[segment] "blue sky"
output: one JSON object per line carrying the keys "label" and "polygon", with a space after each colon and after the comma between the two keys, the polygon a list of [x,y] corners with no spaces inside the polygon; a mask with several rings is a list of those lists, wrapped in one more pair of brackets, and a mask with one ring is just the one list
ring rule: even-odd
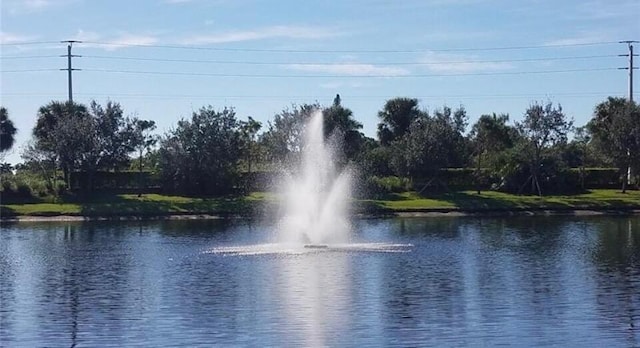
{"label": "blue sky", "polygon": [[472,124],[482,113],[509,113],[516,122],[531,102],[549,100],[562,104],[567,115],[574,118],[577,126],[587,122],[595,105],[610,95],[627,96],[627,72],[616,68],[627,66],[626,48],[619,40],[640,40],[640,0],[548,1],[467,0],[365,1],[169,0],[106,1],[98,0],[2,0],[1,7],[1,101],[19,129],[15,150],[4,159],[17,164],[22,146],[29,140],[39,107],[52,100],[64,100],[67,96],[67,73],[56,69],[66,68],[66,46],[60,40],[83,40],[73,48],[75,68],[84,69],[74,73],[74,101],[81,102],[114,100],[120,102],[128,114],[157,121],[159,134],[171,129],[179,119],[204,105],[235,107],[240,119],[250,116],[265,123],[275,114],[293,103],[330,103],[337,92],[363,125],[366,135],[375,136],[377,113],[387,99],[399,96],[418,97],[423,108],[465,105]]}

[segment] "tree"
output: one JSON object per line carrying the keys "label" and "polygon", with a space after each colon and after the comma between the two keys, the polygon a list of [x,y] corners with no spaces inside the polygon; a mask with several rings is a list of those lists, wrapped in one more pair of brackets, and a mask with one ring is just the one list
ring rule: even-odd
{"label": "tree", "polygon": [[357,160],[360,168],[360,172],[367,176],[386,176],[393,175],[393,172],[390,166],[391,156],[391,150],[389,146],[381,146],[374,138],[365,137],[364,139],[361,153],[358,155]]}
{"label": "tree", "polygon": [[421,114],[418,108],[418,100],[411,98],[395,98],[387,101],[382,110],[378,112],[378,116],[381,121],[378,125],[378,138],[383,146],[389,145],[392,141],[400,139],[408,132],[411,125]]}
{"label": "tree", "polygon": [[9,118],[7,109],[4,107],[0,107],[0,152],[5,152],[12,148],[15,141],[15,135],[17,131],[13,123]]}
{"label": "tree", "polygon": [[109,101],[103,106],[92,100],[89,110],[89,120],[91,123],[91,133],[90,141],[84,151],[81,155],[77,167],[83,171],[86,179],[85,185],[87,190],[92,190],[94,185],[93,179],[96,171],[104,171],[117,170],[127,167],[130,160],[129,154],[136,150],[134,140],[136,123],[137,119],[131,119],[124,116],[124,112],[120,104],[116,102]]}
{"label": "tree", "polygon": [[351,110],[342,106],[340,96],[336,95],[333,105],[323,110],[324,133],[325,139],[334,138],[338,143],[338,147],[341,151],[341,155],[347,160],[353,160],[359,152],[364,140],[364,136],[360,131],[363,125],[353,118],[353,114]]}
{"label": "tree", "polygon": [[261,129],[262,125],[259,121],[254,120],[252,117],[248,117],[247,121],[241,121],[240,126],[242,138],[243,148],[243,157],[246,157],[246,162],[248,166],[248,173],[252,173],[252,164],[257,156],[258,152],[259,145],[257,141],[257,132]]}
{"label": "tree", "polygon": [[155,121],[149,120],[133,119],[133,129],[131,142],[133,147],[138,154],[139,184],[139,197],[141,196],[144,187],[143,176],[143,164],[145,151],[148,153],[153,146],[157,143],[158,137],[150,133],[156,128]]}
{"label": "tree", "polygon": [[66,185],[70,188],[70,173],[93,146],[95,130],[95,125],[92,121],[87,109],[84,105],[67,102],[59,102],[53,101],[39,109],[37,122],[33,130],[33,135],[35,139],[34,150],[49,154],[55,163],[59,163],[62,169]]}
{"label": "tree", "polygon": [[495,155],[504,149],[512,146],[514,141],[513,137],[514,129],[507,125],[509,118],[509,114],[503,114],[497,115],[494,113],[491,115],[482,115],[473,126],[469,136],[472,144],[473,151],[475,156],[476,164],[477,194],[480,194],[482,177],[481,169],[485,158],[490,162]]}
{"label": "tree", "polygon": [[302,149],[304,142],[303,136],[305,131],[306,124],[314,111],[320,109],[319,104],[304,104],[299,106],[293,105],[291,109],[287,108],[280,113],[275,115],[273,121],[268,122],[268,129],[262,136],[261,140],[267,149],[270,159],[281,163],[288,163],[293,157],[297,157]]}
{"label": "tree", "polygon": [[[81,104],[57,102],[53,101],[39,109],[37,122],[33,130],[33,135],[35,141],[28,157],[33,158],[50,158],[62,168],[67,188],[71,186],[70,173],[75,170],[82,170],[84,180],[79,180],[87,190],[93,189],[93,178],[95,173],[100,170],[117,170],[127,166],[129,162],[129,153],[133,152],[134,120],[123,116],[123,110],[119,103],[109,101],[103,106],[92,100],[89,108]],[[33,151],[41,151],[41,155],[34,155]]]}
{"label": "tree", "polygon": [[575,134],[574,139],[571,143],[576,147],[579,159],[579,163],[580,183],[581,189],[585,190],[585,164],[587,160],[588,152],[588,145],[591,140],[591,135],[586,127],[586,126],[575,128]]}
{"label": "tree", "polygon": [[597,148],[607,154],[613,161],[613,162],[622,172],[623,179],[622,184],[622,192],[626,192],[627,181],[630,181],[629,173],[631,168],[640,168],[640,106],[636,103],[623,98],[609,97],[607,100],[597,105],[592,118],[587,125],[588,130],[593,136],[593,140]]}
{"label": "tree", "polygon": [[[24,161],[20,167],[32,173],[39,173],[40,175],[46,182],[48,191],[56,195],[59,193],[55,184],[57,178],[56,173],[57,166],[55,153],[38,148],[33,139],[22,151],[21,156]],[[63,183],[66,187],[66,182]]]}
{"label": "tree", "polygon": [[448,156],[446,165],[452,167],[463,167],[467,165],[469,155],[468,150],[469,146],[464,135],[468,122],[468,118],[464,106],[460,105],[454,112],[450,107],[445,106],[441,109],[435,109],[433,118],[439,126],[443,135],[447,137],[442,140],[449,146]]}
{"label": "tree", "polygon": [[[126,166],[129,161],[129,154],[135,150],[134,138],[138,119],[132,119],[124,116],[124,112],[120,104],[116,102],[109,101],[103,106],[92,100],[90,107],[90,115],[95,125],[95,132],[93,136],[95,142],[92,151],[87,157],[87,161],[92,161],[85,166],[102,170],[115,170]],[[154,122],[152,121],[142,121],[145,122]]]}
{"label": "tree", "polygon": [[566,142],[568,133],[572,128],[573,120],[568,120],[563,111],[561,105],[554,107],[552,102],[548,102],[545,106],[535,103],[530,106],[525,113],[523,121],[515,125],[522,140],[521,153],[529,168],[529,176],[520,188],[520,192],[529,182],[531,185],[531,192],[537,192],[539,196],[543,194],[540,184],[541,165],[543,164],[543,160],[548,157],[547,150],[552,147]]}
{"label": "tree", "polygon": [[63,170],[65,181],[70,188],[70,173],[74,170],[80,170],[84,172],[84,183],[90,191],[93,187],[93,178],[95,173],[100,170],[115,170],[127,166],[129,159],[129,154],[134,150],[132,142],[134,124],[132,120],[124,117],[120,104],[109,101],[103,106],[92,100],[89,109],[81,104],[57,102],[53,101],[39,109],[37,122],[33,132],[35,140],[34,150],[42,151],[51,154]]}
{"label": "tree", "polygon": [[8,174],[12,173],[13,169],[14,169],[12,165],[11,164],[7,162],[2,162],[4,163],[0,163],[0,175],[3,174]]}
{"label": "tree", "polygon": [[242,132],[234,110],[226,107],[220,111],[216,111],[211,105],[193,113],[190,120],[183,119],[179,121],[176,129],[171,132],[160,142],[160,173],[164,187],[175,192],[199,195],[216,195],[230,192],[234,188],[237,177],[237,166],[242,154]]}
{"label": "tree", "polygon": [[451,108],[445,106],[442,110],[436,110],[431,117],[427,112],[414,120],[402,138],[391,143],[391,163],[396,175],[428,179],[425,188],[434,181],[439,182],[438,176],[441,168],[445,168],[456,164],[460,164],[464,154],[465,143],[463,134],[466,123],[466,111],[462,106],[453,112]]}

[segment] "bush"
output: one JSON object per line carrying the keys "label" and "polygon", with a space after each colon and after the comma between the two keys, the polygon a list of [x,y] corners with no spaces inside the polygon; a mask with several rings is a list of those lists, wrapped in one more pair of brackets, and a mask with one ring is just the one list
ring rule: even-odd
{"label": "bush", "polygon": [[368,151],[364,152],[359,160],[359,165],[362,171],[371,175],[382,176],[391,175],[393,171],[390,169],[391,152],[388,147],[376,147]]}
{"label": "bush", "polygon": [[64,187],[64,182],[58,181],[54,183],[54,187],[47,181],[35,175],[24,173],[20,173],[15,175],[9,174],[2,175],[0,178],[2,183],[0,186],[0,192],[2,195],[3,200],[13,201],[14,200],[22,201],[49,197],[57,195],[64,192],[64,190],[60,190],[60,187]]}
{"label": "bush", "polygon": [[391,193],[399,193],[412,190],[412,186],[411,181],[407,178],[392,176],[382,177],[372,176],[365,179],[363,187],[361,187],[360,193],[365,197],[371,197],[378,198]]}
{"label": "bush", "polygon": [[31,187],[27,182],[23,181],[19,181],[17,184],[17,189],[15,193],[17,194],[17,197],[22,198],[29,198],[33,197],[33,191]]}
{"label": "bush", "polygon": [[[586,188],[619,188],[621,185],[621,171],[616,168],[585,168],[584,179]],[[580,185],[580,170],[577,168],[572,168],[571,171],[572,177],[576,178],[572,180],[578,185]]]}
{"label": "bush", "polygon": [[[439,177],[444,180],[448,187],[452,189],[469,189],[476,188],[478,180],[477,173],[475,168],[446,168],[440,170],[440,174]],[[486,182],[489,178],[489,172],[485,169],[481,169],[481,181]]]}
{"label": "bush", "polygon": [[52,193],[56,196],[59,196],[65,194],[67,190],[67,186],[64,180],[57,180],[53,183],[53,187],[51,189]]}
{"label": "bush", "polygon": [[5,194],[9,194],[14,193],[17,191],[17,187],[15,181],[9,176],[4,175],[0,177],[0,179],[2,183],[0,190],[0,191],[3,195]]}
{"label": "bush", "polygon": [[138,190],[141,179],[145,187],[156,187],[160,185],[154,172],[148,171],[144,171],[141,173],[138,171],[125,170],[127,171],[95,171],[90,178],[89,173],[78,171],[71,174],[71,186],[72,190],[78,190],[87,189],[91,186],[94,190]]}

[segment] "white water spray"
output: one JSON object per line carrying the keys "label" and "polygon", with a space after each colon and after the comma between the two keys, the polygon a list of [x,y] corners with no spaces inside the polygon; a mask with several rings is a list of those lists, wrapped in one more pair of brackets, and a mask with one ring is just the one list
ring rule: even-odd
{"label": "white water spray", "polygon": [[[351,173],[349,169],[339,171],[335,162],[335,157],[331,147],[324,141],[323,126],[323,116],[321,111],[315,111],[306,127],[305,142],[300,163],[295,169],[283,178],[281,193],[283,206],[282,213],[276,230],[277,240],[264,244],[216,247],[204,252],[206,253],[228,255],[312,255],[323,252],[360,252],[393,253],[410,252],[412,244],[366,243],[354,243],[351,239],[351,225],[349,219],[349,201],[351,190]],[[296,279],[295,283],[304,283]]]}
{"label": "white water spray", "polygon": [[305,143],[299,168],[295,174],[287,176],[282,193],[284,204],[284,215],[279,226],[281,241],[288,243],[300,243],[312,246],[349,242],[350,226],[348,216],[348,202],[350,194],[350,183],[351,175],[348,169],[338,172],[336,166],[334,152],[324,141],[323,122],[323,116],[321,111],[315,111],[306,127]]}

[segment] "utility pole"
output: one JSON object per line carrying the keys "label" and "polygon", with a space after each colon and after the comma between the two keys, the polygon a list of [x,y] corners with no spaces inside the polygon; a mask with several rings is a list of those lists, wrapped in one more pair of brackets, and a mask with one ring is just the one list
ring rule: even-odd
{"label": "utility pole", "polygon": [[633,102],[633,70],[638,69],[637,67],[634,67],[633,61],[633,57],[638,55],[633,53],[633,43],[637,43],[640,41],[628,40],[624,41],[620,41],[619,43],[624,43],[628,45],[629,54],[619,55],[620,56],[629,57],[628,63],[628,67],[620,68],[618,69],[624,70],[628,70],[628,74],[629,78],[628,83],[628,98],[630,102]]}
{"label": "utility pole", "polygon": [[[631,105],[633,102],[633,70],[639,68],[634,67],[633,60],[634,55],[633,50],[633,43],[638,43],[638,41],[630,40],[626,40],[618,42],[627,44],[629,52],[628,54],[620,55],[619,56],[629,57],[628,62],[628,67],[620,68],[618,69],[624,70],[628,70],[628,99]],[[631,165],[627,165],[626,182],[628,185],[632,184],[633,179],[633,175]],[[630,152],[631,151],[627,150],[627,156],[630,156]]]}
{"label": "utility pole", "polygon": [[68,65],[66,69],[59,69],[62,70],[67,70],[68,74],[68,99],[69,103],[73,103],[72,77],[72,71],[77,70],[81,70],[72,68],[72,57],[82,57],[79,55],[72,55],[71,51],[73,43],[81,43],[81,41],[71,40],[68,40],[60,42],[68,44],[67,49],[67,55],[61,55],[61,57],[67,57]]}

